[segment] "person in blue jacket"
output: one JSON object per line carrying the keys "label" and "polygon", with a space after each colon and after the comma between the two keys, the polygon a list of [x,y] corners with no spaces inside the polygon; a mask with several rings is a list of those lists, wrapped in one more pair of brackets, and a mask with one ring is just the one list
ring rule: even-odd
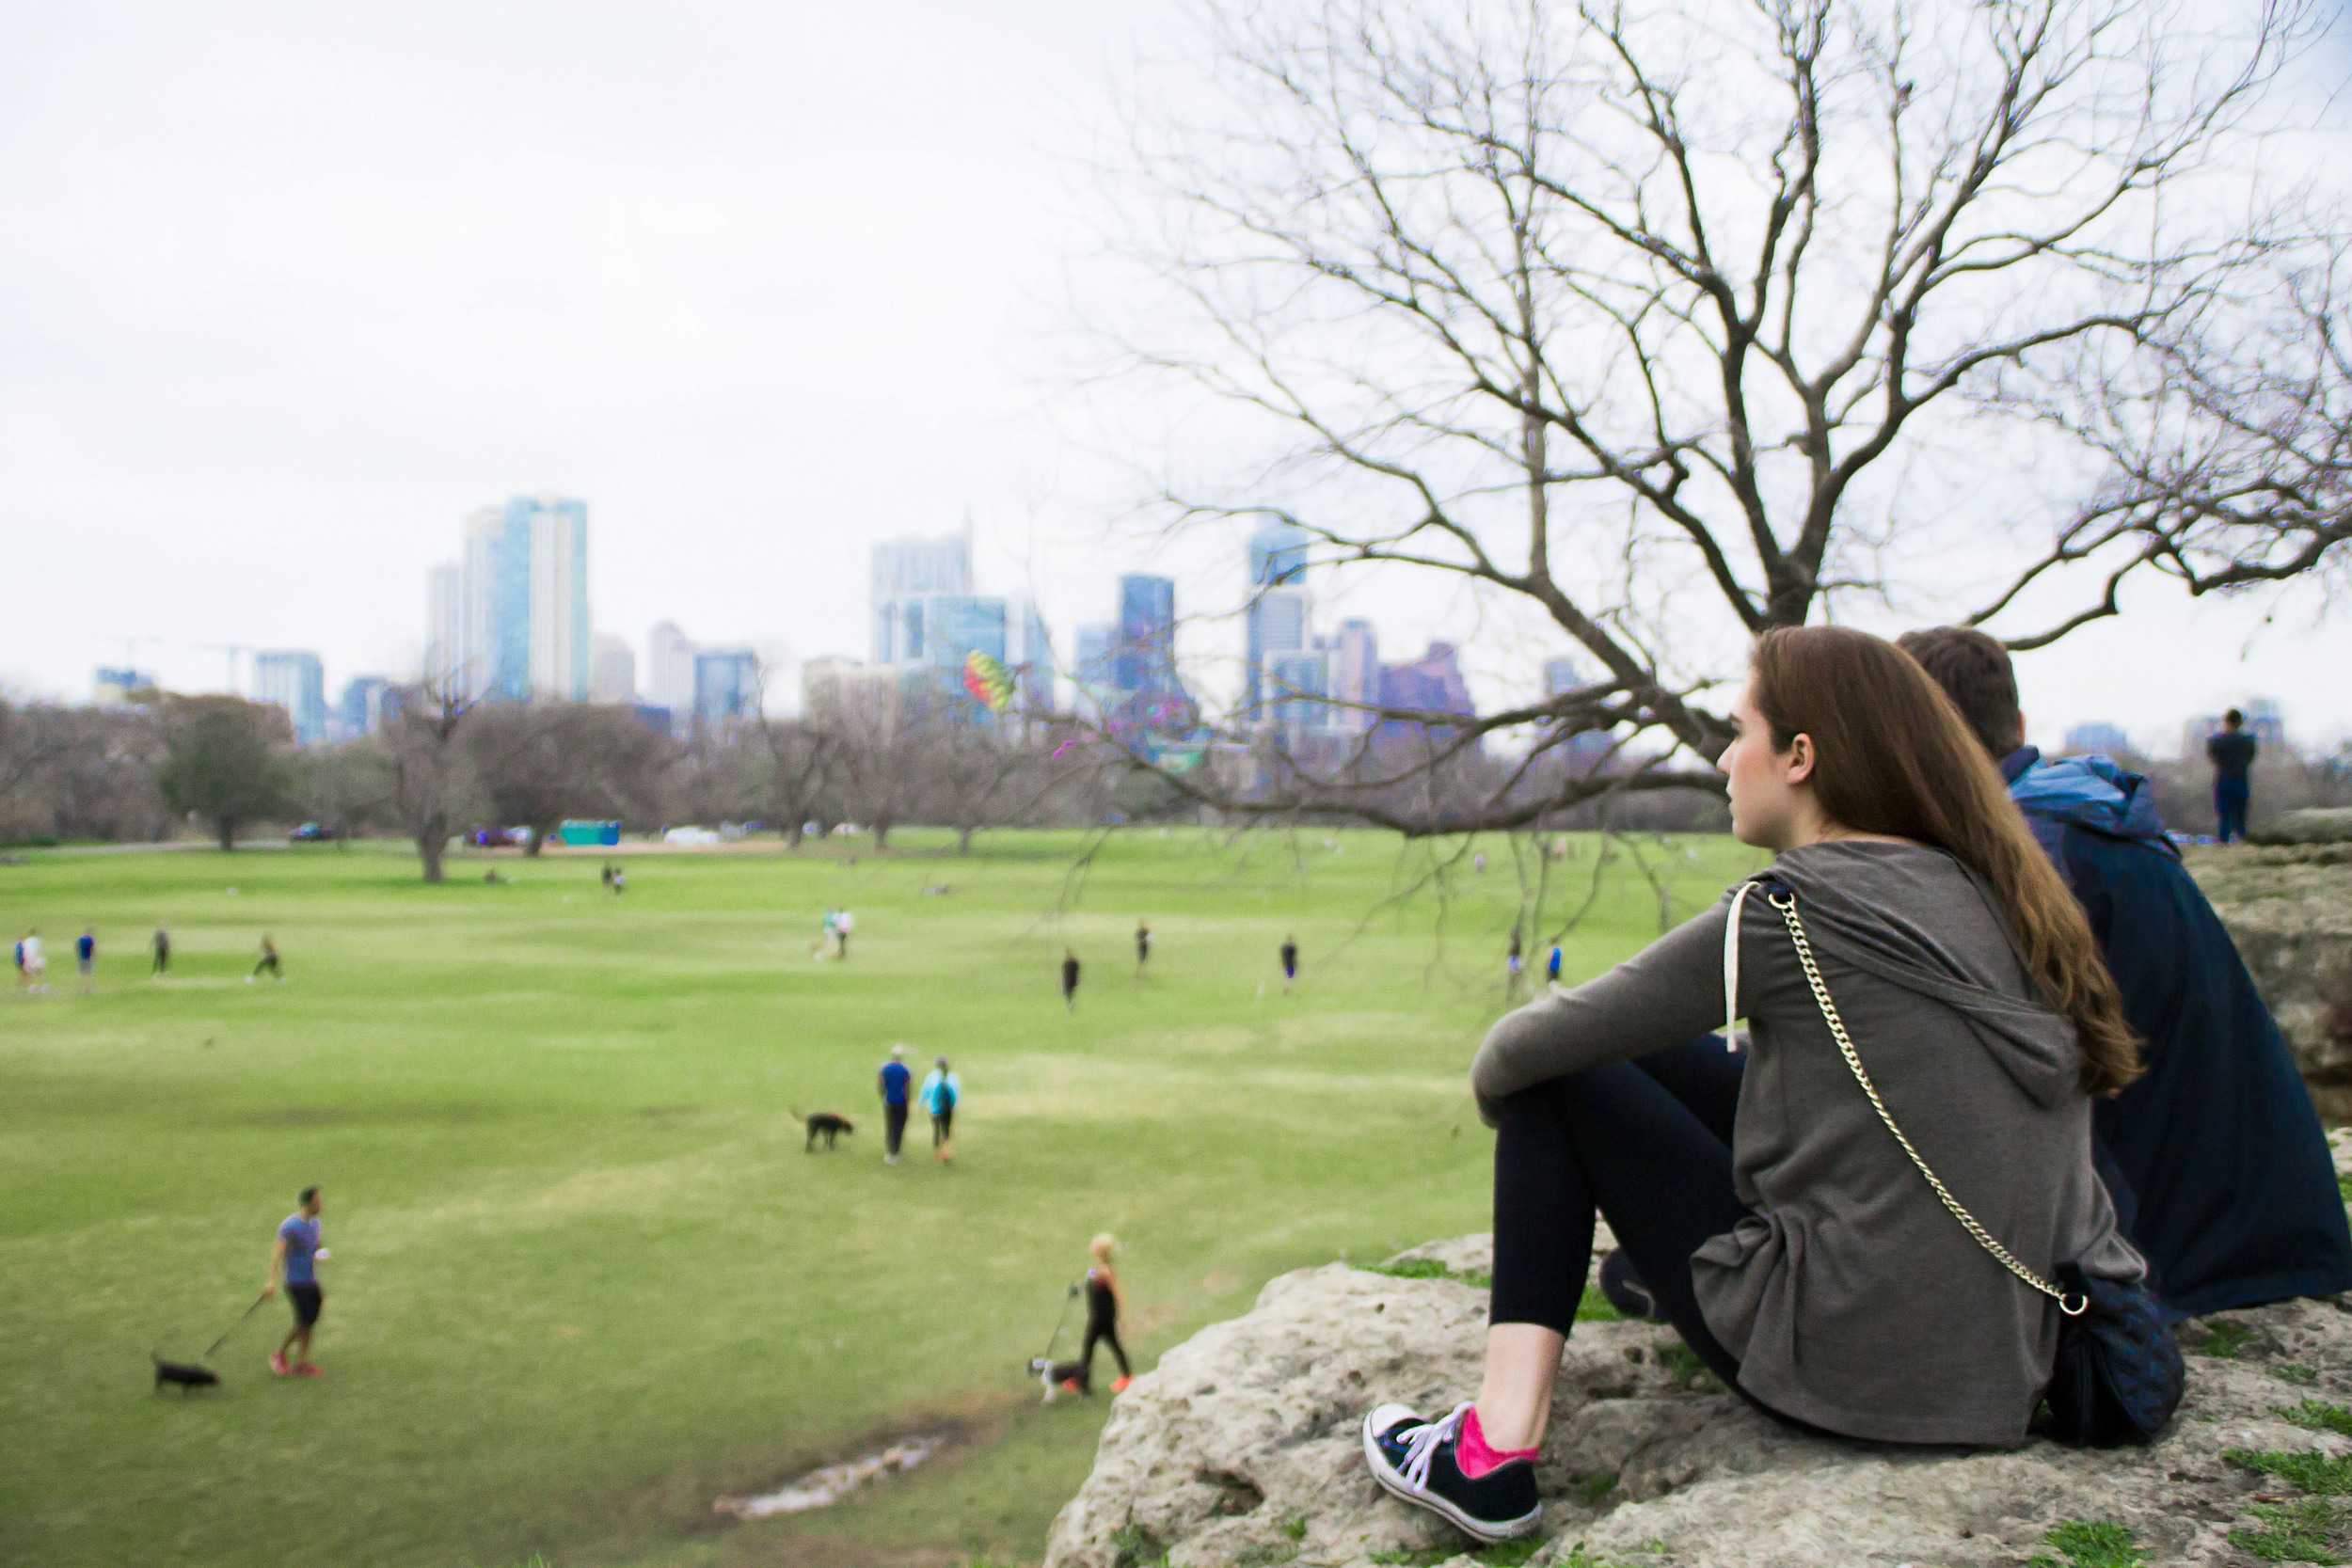
{"label": "person in blue jacket", "polygon": [[2026,744],[2014,673],[2006,650],[1983,632],[1943,626],[1907,634],[1899,642],[1943,688],[2000,766],[2013,800],[2084,909],[2122,995],[2127,1021],[2145,1040],[2145,1077],[2093,1108],[2099,1164],[2126,1235],[2147,1259],[2161,1298],[2181,1317],[2352,1289],[2352,1237],[2324,1132],[2291,1052],[2221,922],[2185,868],[2157,813],[2148,781],[2101,755],[2049,760]]}

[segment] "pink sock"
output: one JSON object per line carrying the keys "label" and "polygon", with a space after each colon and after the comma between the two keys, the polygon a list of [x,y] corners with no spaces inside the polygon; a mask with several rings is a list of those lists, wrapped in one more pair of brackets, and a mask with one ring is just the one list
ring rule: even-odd
{"label": "pink sock", "polygon": [[1466,1414],[1456,1449],[1455,1458],[1458,1468],[1467,1480],[1479,1480],[1509,1462],[1535,1460],[1538,1450],[1533,1448],[1514,1450],[1493,1449],[1486,1439],[1475,1404]]}

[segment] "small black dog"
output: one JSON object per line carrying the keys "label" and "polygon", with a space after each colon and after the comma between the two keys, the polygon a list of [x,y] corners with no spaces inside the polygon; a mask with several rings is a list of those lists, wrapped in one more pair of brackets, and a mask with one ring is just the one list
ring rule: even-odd
{"label": "small black dog", "polygon": [[803,1122],[807,1132],[803,1153],[812,1151],[818,1138],[821,1135],[829,1151],[834,1148],[837,1136],[842,1132],[854,1133],[854,1125],[849,1118],[831,1112],[819,1112],[804,1116],[793,1109],[790,1114]]}
{"label": "small black dog", "polygon": [[154,1368],[154,1390],[158,1392],[167,1384],[181,1386],[183,1394],[195,1388],[219,1386],[218,1374],[201,1366],[167,1361],[158,1354],[151,1354]]}

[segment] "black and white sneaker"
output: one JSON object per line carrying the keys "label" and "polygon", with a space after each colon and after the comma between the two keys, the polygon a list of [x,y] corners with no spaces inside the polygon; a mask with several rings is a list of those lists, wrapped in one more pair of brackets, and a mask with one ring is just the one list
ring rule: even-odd
{"label": "black and white sneaker", "polygon": [[1362,1441],[1367,1463],[1379,1485],[1399,1499],[1435,1513],[1480,1542],[1494,1543],[1524,1537],[1538,1529],[1542,1514],[1531,1460],[1513,1460],[1474,1481],[1463,1476],[1455,1457],[1463,1418],[1472,1406],[1465,1403],[1438,1421],[1427,1421],[1406,1406],[1391,1403],[1379,1406],[1363,1419]]}

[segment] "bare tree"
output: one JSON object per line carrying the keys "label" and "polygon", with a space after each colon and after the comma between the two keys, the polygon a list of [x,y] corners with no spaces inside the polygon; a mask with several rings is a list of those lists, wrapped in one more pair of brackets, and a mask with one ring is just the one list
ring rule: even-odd
{"label": "bare tree", "polygon": [[453,682],[427,680],[402,691],[397,713],[385,723],[380,739],[392,761],[392,814],[418,847],[424,881],[437,884],[444,880],[443,862],[450,838],[469,817],[478,791],[463,744],[464,731],[477,708]]}
{"label": "bare tree", "polygon": [[467,749],[490,809],[500,822],[532,829],[526,854],[536,857],[549,835],[569,816],[619,816],[650,812],[659,778],[670,762],[670,745],[624,708],[563,702],[485,705],[467,727]]}
{"label": "bare tree", "polygon": [[[1366,719],[1338,755],[1296,756],[1281,789],[1234,792],[1216,768],[1164,774],[1196,800],[1261,812],[1342,806],[1412,832],[1528,825],[1585,799],[1700,783],[1727,729],[1708,691],[1748,637],[1933,584],[1924,597],[1947,616],[1966,578],[1988,585],[1979,617],[2027,648],[2113,610],[2124,583],[2167,573],[2195,593],[2282,579],[2343,558],[2343,410],[2308,388],[2343,386],[2344,356],[2332,328],[2293,374],[2274,369],[2292,324],[2249,305],[2301,278],[2305,323],[2339,321],[2344,303],[2326,227],[2244,187],[2279,111],[2274,87],[2323,20],[2312,0],[2252,0],[2227,9],[2143,0],[1750,0],[1741,4],[1335,0],[1306,9],[1204,0],[1220,104],[1141,123],[1134,158],[1143,198],[1119,214],[1128,251],[1165,285],[1118,335],[1128,369],[1198,388],[1268,439],[1263,463],[1167,481],[1163,499],[1177,528],[1284,521],[1304,531],[1318,570],[1401,570],[1463,588],[1499,619],[1575,647],[1599,676],[1581,689],[1465,721],[1343,694]],[[1505,770],[1482,791],[1413,794],[1413,779],[1516,731],[1537,754],[1580,734],[1613,733],[1623,751],[1611,768]],[[1436,739],[1406,756],[1378,739],[1417,724]]]}

